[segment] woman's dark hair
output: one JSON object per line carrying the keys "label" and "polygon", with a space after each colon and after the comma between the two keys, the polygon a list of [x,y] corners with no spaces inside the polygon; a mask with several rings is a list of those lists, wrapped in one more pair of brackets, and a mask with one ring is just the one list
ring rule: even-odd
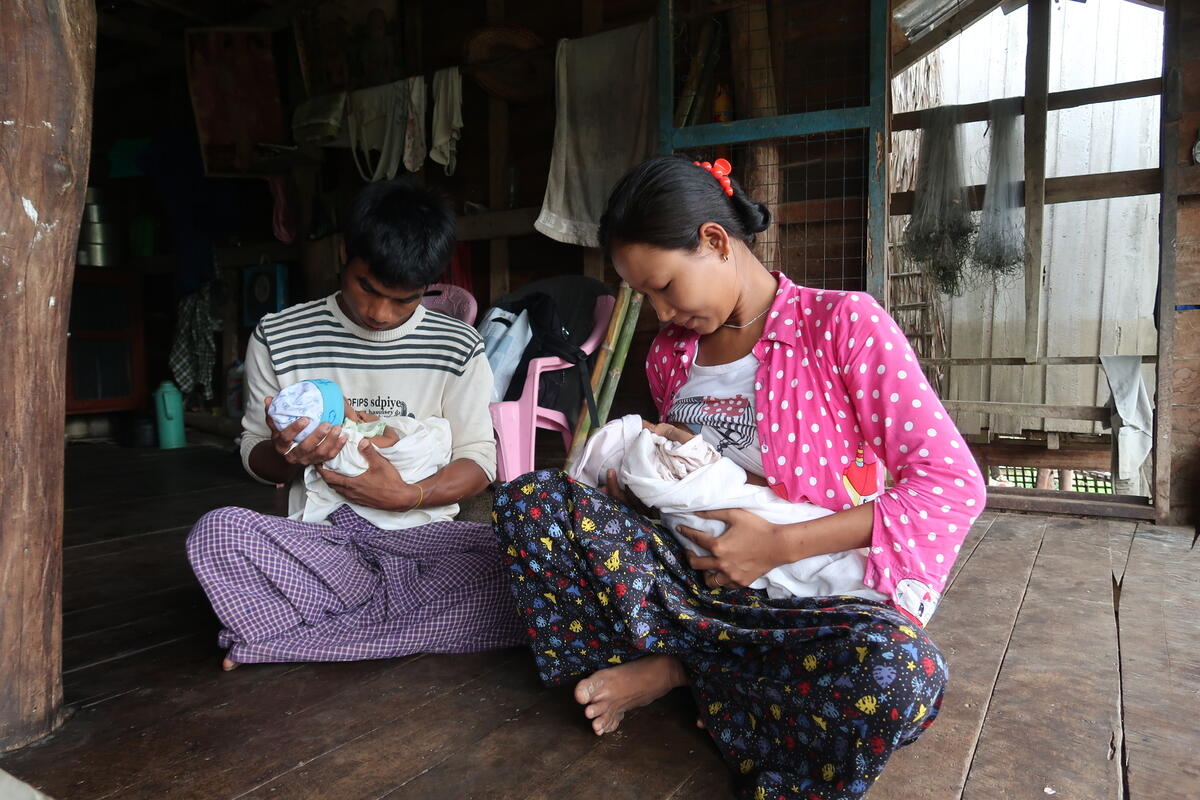
{"label": "woman's dark hair", "polygon": [[373,276],[386,286],[406,288],[424,287],[436,281],[448,265],[456,240],[456,218],[444,194],[404,179],[372,183],[362,189],[356,197],[344,232],[347,259],[362,259]]}
{"label": "woman's dark hair", "polygon": [[607,255],[615,244],[645,244],[662,249],[695,250],[699,245],[699,227],[708,221],[718,223],[732,236],[748,244],[753,243],[755,234],[765,230],[770,222],[770,212],[766,206],[747,197],[737,182],[732,180],[733,196],[726,195],[721,183],[707,170],[682,157],[662,156],[641,163],[620,179],[611,194],[599,226],[599,241]]}

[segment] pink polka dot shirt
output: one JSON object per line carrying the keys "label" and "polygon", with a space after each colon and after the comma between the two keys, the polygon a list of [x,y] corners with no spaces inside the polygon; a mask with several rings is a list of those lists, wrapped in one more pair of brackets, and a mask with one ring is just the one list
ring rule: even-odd
{"label": "pink polka dot shirt", "polygon": [[[932,615],[965,535],[985,504],[985,484],[969,449],[922,372],[904,334],[880,305],[865,292],[836,292],[801,287],[777,272],[778,289],[761,337],[752,350],[759,362],[756,374],[755,407],[765,478],[783,499],[806,500],[836,511],[874,500],[874,526],[864,582],[924,625]],[[669,325],[654,339],[647,362],[649,385],[661,417],[665,418],[677,391],[687,380],[697,349],[698,333]],[[885,486],[885,467],[893,477],[893,485]]]}

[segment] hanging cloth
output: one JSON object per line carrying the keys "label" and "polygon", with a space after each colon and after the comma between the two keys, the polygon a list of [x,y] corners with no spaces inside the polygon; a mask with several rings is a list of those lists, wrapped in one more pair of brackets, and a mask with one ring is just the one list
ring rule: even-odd
{"label": "hanging cloth", "polygon": [[574,40],[561,40],[556,53],[556,124],[551,164],[542,210],[534,226],[542,233],[558,241],[590,247],[597,247],[599,221],[614,183],[629,169],[653,154],[656,143],[656,80],[654,68],[655,41],[653,21]]}
{"label": "hanging cloth", "polygon": [[401,82],[407,85],[404,91],[407,103],[407,120],[405,133],[403,159],[405,167],[411,172],[419,172],[424,162],[427,151],[425,131],[425,112],[427,104],[427,91],[424,76],[418,75]]}
{"label": "hanging cloth", "polygon": [[347,95],[344,91],[308,99],[298,105],[293,115],[292,128],[294,139],[299,144],[331,145],[343,140],[343,124],[346,117]]}
{"label": "hanging cloth", "polygon": [[[409,89],[407,80],[352,92],[348,98],[347,125],[353,158],[363,179],[370,182],[391,179],[395,176],[403,159],[405,133],[408,121]],[[378,161],[372,167],[370,151],[379,151]]]}
{"label": "hanging cloth", "polygon": [[433,91],[434,103],[433,108],[431,145],[429,155],[434,162],[444,166],[446,175],[453,175],[456,168],[457,156],[457,144],[460,138],[463,125],[462,114],[461,73],[458,67],[450,67],[435,72],[433,79]]}
{"label": "hanging cloth", "polygon": [[177,310],[175,336],[168,359],[175,382],[185,397],[198,386],[202,388],[204,400],[213,398],[214,371],[217,357],[214,336],[214,325],[211,310],[212,281],[206,283],[197,291],[183,297],[179,302]]}

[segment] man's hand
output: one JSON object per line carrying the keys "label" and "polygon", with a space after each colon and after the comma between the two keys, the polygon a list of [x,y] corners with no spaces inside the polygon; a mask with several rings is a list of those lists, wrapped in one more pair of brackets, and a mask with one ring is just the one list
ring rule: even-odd
{"label": "man's hand", "polygon": [[318,470],[325,482],[347,501],[360,505],[390,511],[405,511],[413,508],[422,497],[422,492],[415,485],[405,482],[393,465],[383,456],[368,439],[359,443],[359,451],[364,457],[368,466],[366,471],[357,476],[349,477],[319,466]]}
{"label": "man's hand", "polygon": [[278,429],[268,411],[273,398],[268,396],[264,402],[264,413],[268,428],[271,432],[272,445],[277,454],[290,465],[301,467],[316,464],[322,464],[338,455],[346,441],[347,435],[340,426],[332,426],[323,421],[303,442],[296,443],[295,438],[311,421],[306,418],[301,418],[282,430]]}
{"label": "man's hand", "polygon": [[703,571],[705,583],[711,588],[745,587],[774,568],[788,562],[784,550],[782,538],[773,524],[746,510],[737,508],[698,512],[696,516],[723,521],[727,527],[722,536],[714,537],[692,528],[680,525],[677,532],[709,552],[710,556],[697,556],[689,551],[687,555],[689,563],[694,569]]}

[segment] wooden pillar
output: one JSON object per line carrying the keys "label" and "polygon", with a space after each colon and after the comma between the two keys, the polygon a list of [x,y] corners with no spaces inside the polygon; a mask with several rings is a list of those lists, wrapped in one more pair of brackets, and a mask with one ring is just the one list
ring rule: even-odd
{"label": "wooden pillar", "polygon": [[1043,351],[1043,270],[1042,245],[1044,221],[1046,145],[1051,0],[1030,0],[1028,8],[1028,26],[1024,112],[1025,202],[1025,356],[1027,362],[1034,363]]}
{"label": "wooden pillar", "polygon": [[1200,7],[1190,0],[1168,0],[1165,11],[1161,157],[1163,180],[1160,221],[1161,257],[1158,305],[1159,338],[1155,405],[1154,498],[1158,521],[1193,526],[1200,524],[1200,365],[1200,167],[1192,162],[1191,149],[1200,131],[1200,85],[1191,76],[1200,75]]}
{"label": "wooden pillar", "polygon": [[[509,110],[507,101],[496,97],[489,97],[488,131],[489,153],[489,206],[493,212],[505,208],[506,194],[505,180],[509,157]],[[493,302],[509,292],[509,243],[507,238],[494,237],[489,242],[490,298]],[[501,23],[504,17],[504,0],[487,0],[486,16],[489,26]]]}
{"label": "wooden pillar", "polygon": [[0,370],[6,389],[0,394],[0,430],[6,467],[0,485],[0,751],[17,747],[47,734],[61,722],[61,591],[66,331],[75,254],[87,180],[94,72],[96,11],[92,0],[4,0],[0,5],[0,326],[5,346],[0,349]]}

